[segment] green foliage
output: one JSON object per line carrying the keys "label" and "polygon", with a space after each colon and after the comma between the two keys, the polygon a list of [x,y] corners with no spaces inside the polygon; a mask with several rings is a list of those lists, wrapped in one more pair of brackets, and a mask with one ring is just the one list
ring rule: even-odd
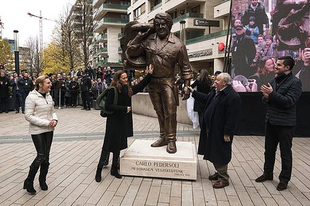
{"label": "green foliage", "polygon": [[68,61],[69,57],[66,55],[62,55],[62,51],[60,46],[59,48],[59,44],[58,46],[55,41],[53,41],[44,49],[43,62],[43,66],[42,73],[51,73],[56,74],[60,72],[61,70],[67,73],[69,72],[70,68],[69,59]]}
{"label": "green foliage", "polygon": [[7,39],[0,39],[0,64],[5,66],[5,67],[7,71],[13,70],[13,54],[11,52],[11,46],[8,41]]}

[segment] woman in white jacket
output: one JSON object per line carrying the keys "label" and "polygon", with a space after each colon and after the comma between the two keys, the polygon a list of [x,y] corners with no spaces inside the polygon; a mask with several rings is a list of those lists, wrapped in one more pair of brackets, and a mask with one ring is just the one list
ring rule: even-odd
{"label": "woman in white jacket", "polygon": [[36,79],[35,86],[35,90],[30,92],[26,99],[25,106],[25,117],[28,122],[29,120],[29,131],[31,135],[33,142],[37,152],[37,155],[30,167],[29,173],[27,178],[24,182],[24,186],[23,189],[26,189],[28,193],[33,195],[37,193],[33,186],[33,182],[36,174],[40,166],[40,173],[39,180],[40,186],[42,190],[47,190],[46,177],[48,172],[49,164],[49,155],[52,142],[53,138],[53,131],[56,126],[58,122],[56,114],[54,110],[54,103],[50,94],[49,93],[51,89],[51,83],[48,76],[41,76]]}

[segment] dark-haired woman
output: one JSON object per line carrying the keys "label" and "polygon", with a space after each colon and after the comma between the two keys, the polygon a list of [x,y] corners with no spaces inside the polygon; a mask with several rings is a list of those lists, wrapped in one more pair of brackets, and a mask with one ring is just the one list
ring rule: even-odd
{"label": "dark-haired woman", "polygon": [[53,138],[53,131],[56,126],[58,122],[56,114],[54,110],[54,103],[52,98],[49,93],[51,89],[51,82],[47,76],[41,76],[36,79],[35,84],[35,90],[30,92],[26,99],[25,106],[25,117],[29,123],[29,131],[31,135],[33,142],[37,152],[37,156],[31,164],[27,179],[24,181],[24,185],[23,189],[26,189],[28,193],[34,195],[36,191],[33,186],[33,182],[36,174],[40,167],[40,173],[39,180],[40,186],[42,190],[47,190],[46,178],[48,171],[49,165],[49,155],[52,142]]}
{"label": "dark-haired woman", "polygon": [[[202,93],[207,94],[210,92],[211,88],[212,82],[206,69],[202,69],[200,72],[200,73],[196,80],[191,86],[193,88],[197,87],[197,91]],[[194,111],[198,112],[199,118],[199,123],[201,129],[202,120],[205,108],[205,104],[199,101],[195,100],[194,103]]]}
{"label": "dark-haired woman", "polygon": [[111,151],[113,153],[113,157],[111,169],[111,174],[117,178],[122,178],[118,171],[118,161],[121,150],[127,148],[127,138],[133,135],[133,125],[131,107],[131,96],[137,93],[142,91],[149,82],[151,78],[151,74],[153,73],[153,68],[151,65],[145,69],[147,76],[138,84],[134,86],[130,87],[127,75],[125,71],[117,71],[114,75],[113,79],[110,86],[115,87],[118,93],[118,98],[117,105],[113,104],[114,100],[114,92],[113,88],[108,91],[106,103],[106,109],[109,111],[114,111],[114,113],[110,115],[107,115],[106,127],[106,131],[104,141],[100,158],[97,168],[95,179],[97,182],[101,182],[101,174],[103,166],[105,166],[108,155]]}

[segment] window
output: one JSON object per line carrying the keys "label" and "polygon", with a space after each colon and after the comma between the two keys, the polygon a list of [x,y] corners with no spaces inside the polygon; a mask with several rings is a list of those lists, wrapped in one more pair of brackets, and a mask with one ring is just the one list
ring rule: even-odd
{"label": "window", "polygon": [[145,3],[144,3],[136,9],[134,11],[134,17],[138,17],[145,13]]}

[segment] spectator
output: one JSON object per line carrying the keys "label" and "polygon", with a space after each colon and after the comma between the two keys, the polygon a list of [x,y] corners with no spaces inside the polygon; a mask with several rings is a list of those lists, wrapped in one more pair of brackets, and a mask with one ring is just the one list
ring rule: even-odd
{"label": "spectator", "polygon": [[[207,94],[210,92],[212,83],[211,79],[209,77],[208,73],[206,69],[202,69],[199,74],[198,78],[196,80],[191,86],[193,88],[197,87],[196,91],[201,92],[199,93]],[[202,121],[205,109],[205,104],[202,103],[202,102],[195,100],[194,103],[194,111],[198,112],[199,120],[199,125],[201,129],[202,127]]]}
{"label": "spectator", "polygon": [[76,107],[77,105],[77,99],[79,87],[79,85],[77,81],[77,77],[75,75],[72,79],[72,80],[69,84],[69,89],[71,96],[71,102],[73,107]]}
{"label": "spectator", "polygon": [[4,112],[8,113],[9,107],[8,103],[9,99],[9,89],[10,83],[9,78],[8,78],[3,70],[1,70],[0,73],[0,113]]}
{"label": "spectator", "polygon": [[258,27],[259,31],[260,34],[264,34],[264,23],[265,25],[266,31],[266,35],[269,31],[269,20],[267,14],[266,14],[264,5],[256,0],[251,0],[251,4],[249,5],[242,18],[242,22],[244,26],[245,25],[249,24],[249,21],[251,16],[255,17],[256,21],[256,26]]}
{"label": "spectator", "polygon": [[22,113],[24,113],[25,107],[24,96],[23,98],[24,90],[23,92],[24,83],[23,79],[20,77],[17,76],[19,75],[15,72],[14,71],[12,79],[10,81],[10,85],[12,86],[13,100],[15,104],[15,109],[16,113],[19,113],[20,111],[20,106],[22,110]]}
{"label": "spectator", "polygon": [[275,67],[275,59],[271,57],[263,57],[258,63],[258,68],[257,73],[256,73],[248,78],[251,79],[255,79],[257,84],[258,89],[259,88],[263,85],[266,84],[272,80],[270,79],[273,79],[275,75],[274,71]]}
{"label": "spectator", "polygon": [[84,72],[82,72],[82,77],[80,85],[81,89],[82,96],[83,106],[82,110],[91,110],[91,107],[90,96],[89,92],[92,86],[91,80],[90,77],[86,76],[86,73]]}
{"label": "spectator", "polygon": [[258,42],[257,38],[258,40],[259,31],[258,27],[255,24],[255,17],[251,16],[249,20],[249,24],[245,26],[246,28],[246,33],[249,33],[249,35],[256,45]]}
{"label": "spectator", "polygon": [[236,32],[236,36],[234,39],[232,47],[232,53],[234,69],[232,71],[232,76],[234,77],[235,75],[242,74],[247,77],[256,72],[255,69],[253,72],[250,68],[250,66],[255,58],[256,50],[254,42],[251,38],[245,35],[245,31],[243,27],[242,26],[238,26],[236,27],[235,28]]}

